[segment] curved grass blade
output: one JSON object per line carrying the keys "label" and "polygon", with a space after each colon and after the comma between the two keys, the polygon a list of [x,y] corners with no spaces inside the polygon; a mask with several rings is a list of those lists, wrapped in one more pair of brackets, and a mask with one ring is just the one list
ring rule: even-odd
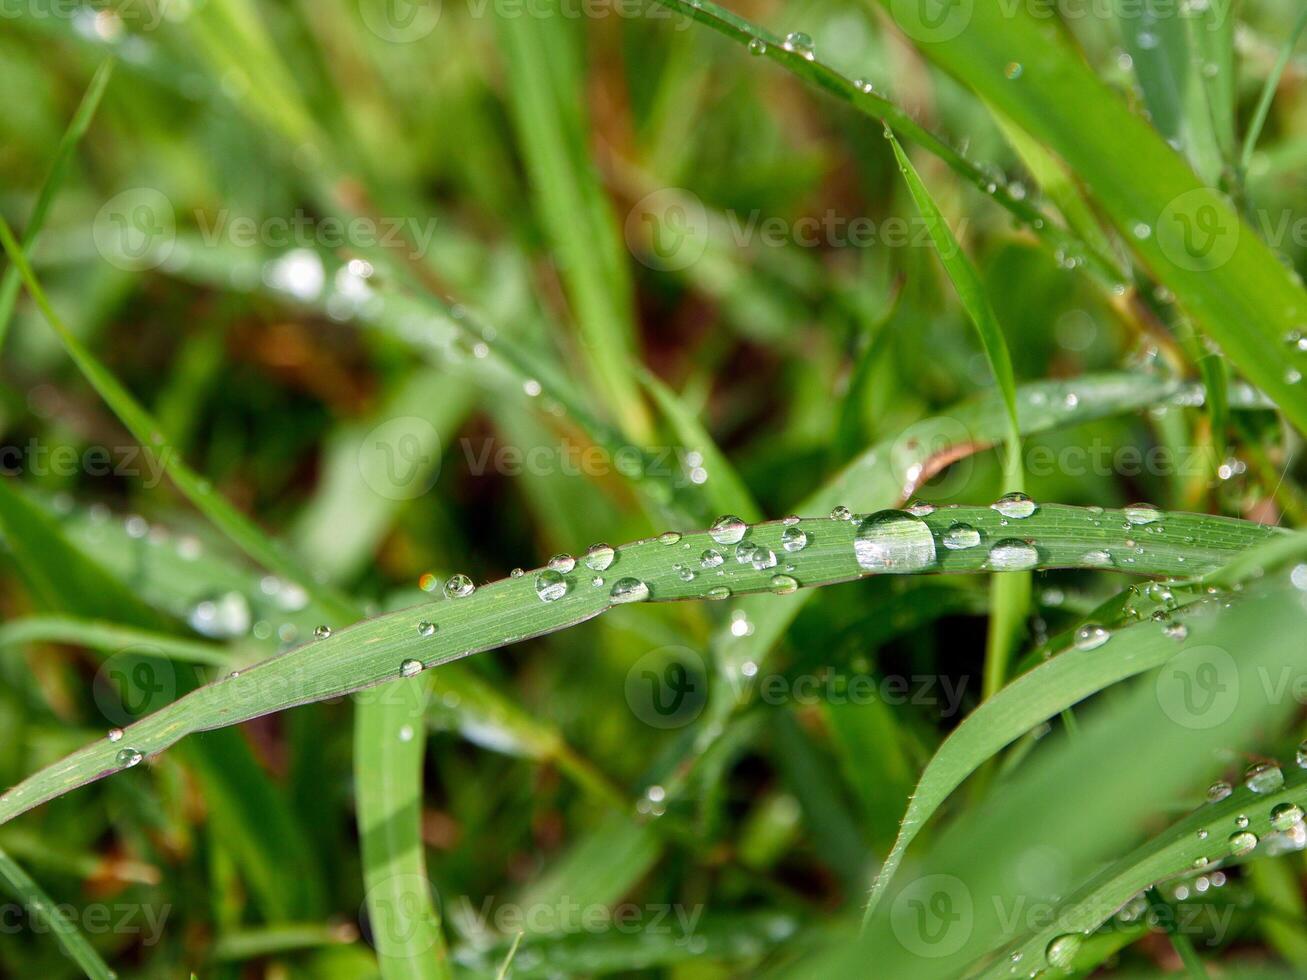
{"label": "curved grass blade", "polygon": [[[614,563],[596,586],[589,571],[563,573],[544,569],[485,585],[466,595],[360,622],[196,691],[132,725],[120,742],[97,741],[29,778],[0,797],[0,823],[89,781],[115,773],[171,746],[187,734],[227,726],[299,704],[335,697],[479,652],[573,626],[627,602],[695,600],[734,594],[773,593],[849,581],[882,571],[944,573],[995,570],[988,560],[991,547],[1018,537],[1035,568],[1103,567],[1098,552],[1107,551],[1121,570],[1144,575],[1203,574],[1281,531],[1247,522],[1187,514],[1167,514],[1164,532],[1150,537],[1141,554],[1119,511],[1095,512],[1048,504],[1016,526],[990,508],[952,507],[892,528],[883,545],[894,555],[906,548],[904,564],[886,569],[863,568],[855,551],[856,523],[832,518],[810,518],[796,523],[773,522],[753,526],[746,540],[758,557],[745,563],[732,556],[687,583],[675,567],[721,545],[707,531],[689,532],[672,543],[652,538],[619,548]],[[955,521],[968,523],[978,531],[983,544],[960,551],[933,544]],[[783,531],[801,529],[810,543],[800,552],[787,552],[780,541]],[[998,567],[1012,567],[1007,555]]]}
{"label": "curved grass blade", "polygon": [[103,651],[119,650],[128,647],[147,647],[177,661],[221,667],[231,664],[231,653],[219,645],[186,639],[112,622],[68,616],[32,616],[11,620],[0,626],[0,647],[35,642],[55,642],[87,647]]}
{"label": "curved grass blade", "polygon": [[[82,99],[58,145],[30,215],[24,227],[21,243],[24,252],[30,251],[46,219],[49,209],[65,178],[70,160],[94,116],[112,74],[114,61],[110,58],[101,63],[94,74]],[[21,279],[17,266],[11,264],[0,281],[0,349],[3,346],[21,285]]]}
{"label": "curved grass blade", "polygon": [[0,882],[44,928],[53,933],[56,941],[68,956],[81,968],[85,975],[93,980],[113,980],[115,975],[77,928],[31,877],[4,851],[0,851]]}
{"label": "curved grass blade", "polygon": [[1065,39],[1025,9],[989,4],[967,5],[965,29],[948,38],[926,32],[913,7],[880,0],[907,35],[920,38],[919,48],[1067,163],[1140,258],[1251,381],[1268,393],[1299,431],[1307,431],[1307,386],[1298,383],[1304,372],[1285,360],[1283,338],[1307,319],[1307,295],[1221,193],[1203,184],[1155,131],[1099,79]]}
{"label": "curved grass blade", "polygon": [[1298,19],[1286,37],[1280,52],[1272,69],[1267,77],[1243,143],[1240,159],[1240,171],[1246,173],[1249,169],[1256,146],[1267,119],[1281,79],[1299,39],[1307,27],[1307,8],[1301,11]]}

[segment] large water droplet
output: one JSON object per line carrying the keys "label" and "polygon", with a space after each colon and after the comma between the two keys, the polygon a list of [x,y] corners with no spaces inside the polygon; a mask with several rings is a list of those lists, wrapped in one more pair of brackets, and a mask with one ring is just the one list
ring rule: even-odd
{"label": "large water droplet", "polygon": [[852,519],[852,513],[849,508],[843,505],[837,505],[832,510],[830,514],[831,519],[839,521],[846,521]]}
{"label": "large water droplet", "polygon": [[760,56],[766,53],[767,49],[767,43],[760,38],[755,37],[751,39],[748,45],[748,50],[751,55]]}
{"label": "large water droplet", "polygon": [[965,550],[978,546],[981,541],[981,533],[971,525],[963,522],[956,522],[949,527],[942,536],[942,540],[945,547],[950,550]]}
{"label": "large water droplet", "polygon": [[710,537],[717,543],[726,545],[735,544],[741,541],[747,529],[747,525],[741,518],[731,515],[724,515],[716,520],[709,530]]}
{"label": "large water droplet", "polygon": [[701,553],[700,560],[702,568],[715,568],[723,565],[724,559],[720,552],[713,549],[706,549]]}
{"label": "large water droplet", "polygon": [[798,54],[806,60],[811,61],[815,59],[815,50],[813,42],[810,36],[802,32],[791,32],[784,37],[783,48],[787,51]]}
{"label": "large water droplet", "polygon": [[921,517],[929,516],[935,512],[936,508],[934,505],[928,502],[919,500],[914,500],[904,509],[910,514],[914,516]]}
{"label": "large water droplet", "polygon": [[1074,646],[1078,649],[1084,651],[1094,650],[1104,645],[1111,637],[1110,631],[1098,624],[1089,623],[1083,625],[1076,630],[1074,638]]}
{"label": "large water droplet", "polygon": [[857,563],[864,569],[897,573],[907,573],[920,571],[932,565],[936,557],[934,537],[928,525],[919,518],[898,510],[884,510],[871,515],[859,523],[854,542],[854,550]]}
{"label": "large water droplet", "polygon": [[1288,831],[1304,819],[1303,810],[1296,804],[1287,801],[1276,806],[1271,811],[1271,826],[1277,830],[1282,831]]}
{"label": "large water droplet", "polygon": [[1038,564],[1039,557],[1037,549],[1027,541],[1009,538],[1000,541],[991,546],[986,561],[986,567],[992,570],[1003,571],[1014,571],[1030,569]]}
{"label": "large water droplet", "polygon": [[1153,523],[1161,518],[1161,513],[1155,506],[1145,503],[1135,503],[1124,508],[1123,513],[1126,521],[1132,525],[1147,525]]}
{"label": "large water droplet", "polygon": [[535,580],[535,590],[537,595],[542,601],[551,602],[562,598],[567,592],[569,587],[568,582],[560,572],[550,568],[538,573]]}
{"label": "large water droplet", "polygon": [[330,638],[332,634],[332,631],[330,627],[326,625],[319,625],[314,630],[314,637],[319,640],[324,640]]}
{"label": "large water droplet", "polygon": [[1085,564],[1090,566],[1103,567],[1111,566],[1113,562],[1112,556],[1108,551],[1099,549],[1090,551],[1081,556],[1081,561]]}
{"label": "large water droplet", "polygon": [[772,550],[764,546],[756,546],[753,551],[750,560],[752,567],[756,570],[765,570],[775,567],[777,563],[777,557]]}
{"label": "large water droplet", "polygon": [[791,576],[783,574],[777,574],[772,577],[770,581],[770,587],[772,592],[778,595],[787,595],[796,591],[799,587],[799,582]]}
{"label": "large water droplet", "polygon": [[714,600],[718,601],[730,598],[731,594],[731,590],[725,586],[716,586],[711,588],[705,593],[705,597],[710,600]]}
{"label": "large water droplet", "polygon": [[682,535],[678,532],[674,531],[666,531],[659,535],[657,539],[659,543],[666,545],[672,545],[678,543],[681,539]]}
{"label": "large water droplet", "polygon": [[632,577],[624,577],[615,583],[610,593],[610,598],[613,603],[618,604],[646,601],[650,596],[650,591],[647,583]]}
{"label": "large water droplet", "polygon": [[792,552],[802,551],[808,545],[808,536],[801,528],[791,526],[784,529],[781,535],[781,544],[785,551]]}
{"label": "large water droplet", "polygon": [[1215,803],[1225,799],[1231,795],[1233,791],[1232,787],[1228,782],[1221,780],[1213,783],[1207,788],[1206,797],[1208,802]]}
{"label": "large water droplet", "polygon": [[1025,519],[1037,512],[1038,506],[1027,494],[1015,491],[1005,494],[992,504],[991,508],[1004,517],[1011,519]]}
{"label": "large water droplet", "polygon": [[1078,934],[1070,933],[1054,938],[1048,945],[1045,953],[1047,961],[1052,968],[1069,971],[1072,967],[1076,956],[1082,946],[1082,937]]}
{"label": "large water droplet", "polygon": [[139,764],[143,758],[143,754],[138,750],[134,748],[122,748],[115,757],[117,765],[121,768],[130,768]]}
{"label": "large water droplet", "polygon": [[1257,847],[1258,837],[1250,831],[1239,831],[1229,837],[1228,841],[1232,856],[1241,856],[1249,853]]}
{"label": "large water droplet", "polygon": [[420,636],[425,637],[432,637],[437,631],[437,625],[428,621],[418,623],[417,630]]}
{"label": "large water droplet", "polygon": [[413,659],[405,659],[401,664],[400,670],[401,676],[406,678],[415,676],[422,672],[423,666],[419,660]]}
{"label": "large water droplet", "polygon": [[584,560],[588,568],[595,571],[604,571],[612,565],[616,554],[615,549],[605,543],[598,543],[591,546],[587,551]]}
{"label": "large water droplet", "polygon": [[575,567],[576,562],[572,555],[565,554],[551,556],[547,564],[548,569],[555,572],[565,574],[572,572]]}
{"label": "large water droplet", "polygon": [[1284,785],[1284,776],[1278,765],[1262,763],[1249,766],[1245,774],[1245,783],[1246,787],[1256,793],[1262,794],[1276,791]]}
{"label": "large water droplet", "polygon": [[465,574],[459,573],[449,577],[444,586],[444,594],[448,599],[461,598],[471,595],[475,589],[474,582]]}

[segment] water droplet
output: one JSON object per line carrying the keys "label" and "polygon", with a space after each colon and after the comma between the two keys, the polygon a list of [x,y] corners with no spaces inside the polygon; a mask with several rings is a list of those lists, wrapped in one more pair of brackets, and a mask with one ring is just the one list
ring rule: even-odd
{"label": "water droplet", "polygon": [[1256,848],[1258,841],[1257,835],[1249,831],[1240,831],[1230,836],[1228,840],[1232,856],[1241,856],[1249,853]]}
{"label": "water droplet", "polygon": [[249,631],[252,620],[249,602],[241,592],[229,591],[213,598],[203,600],[196,604],[187,616],[187,622],[195,631],[206,637],[216,639],[228,639],[245,635]]}
{"label": "water droplet", "polygon": [[1006,78],[1010,80],[1016,80],[1020,78],[1024,70],[1022,65],[1017,62],[1010,62],[1005,66],[1004,73]]}
{"label": "water droplet", "polygon": [[1273,792],[1281,788],[1284,784],[1284,776],[1278,765],[1263,763],[1259,763],[1249,767],[1245,775],[1245,786],[1254,792],[1259,794]]}
{"label": "water droplet", "polygon": [[1090,551],[1081,556],[1081,561],[1085,564],[1091,566],[1105,567],[1112,565],[1113,561],[1112,557],[1108,551],[1099,549]]}
{"label": "water droplet", "polygon": [[537,574],[535,581],[535,590],[539,599],[546,602],[551,602],[562,598],[567,592],[569,587],[568,582],[559,571],[549,568]]}
{"label": "water droplet", "polygon": [[751,39],[748,45],[748,50],[751,55],[758,56],[764,55],[767,50],[767,43],[760,38],[755,37]]}
{"label": "water droplet", "polygon": [[764,546],[756,546],[753,551],[750,558],[750,562],[755,570],[765,570],[777,566],[777,558],[774,552],[770,549]]}
{"label": "water droplet", "polygon": [[1281,831],[1290,830],[1304,819],[1303,810],[1297,805],[1287,801],[1276,806],[1271,811],[1271,824],[1274,829]]}
{"label": "water droplet", "polygon": [[1075,632],[1073,643],[1077,650],[1087,651],[1096,649],[1106,644],[1111,637],[1110,631],[1098,624],[1089,623],[1081,626]]}
{"label": "water droplet", "polygon": [[1163,627],[1163,634],[1170,638],[1179,641],[1185,640],[1189,634],[1189,629],[1184,623],[1170,622]]}
{"label": "water droplet", "polygon": [[683,566],[678,566],[677,571],[678,577],[683,581],[688,582],[693,581],[696,577],[696,573],[692,570]]}
{"label": "water droplet", "polygon": [[1038,505],[1027,495],[1018,491],[1005,494],[992,504],[991,508],[1003,516],[1010,519],[1024,519],[1033,515],[1038,509]]}
{"label": "water droplet", "polygon": [[564,574],[572,572],[576,564],[575,560],[571,555],[565,554],[559,554],[551,557],[547,563],[547,568],[552,571]]}
{"label": "water droplet", "polygon": [[735,544],[741,541],[747,530],[747,525],[741,518],[731,515],[724,515],[714,522],[709,531],[710,536],[716,543],[726,545]]}
{"label": "water droplet", "polygon": [[919,500],[914,500],[905,508],[908,513],[917,517],[924,517],[935,513],[936,507],[931,503]]}
{"label": "water droplet", "polygon": [[1205,828],[1200,828],[1196,833],[1197,838],[1200,840],[1206,840],[1209,835],[1209,831]]}
{"label": "water droplet", "polygon": [[525,570],[520,567],[515,567],[510,572],[510,577],[514,579],[521,578],[525,574]]}
{"label": "water droplet", "polygon": [[142,761],[143,757],[142,753],[138,750],[134,748],[123,748],[116,755],[116,763],[121,768],[130,768],[136,766]]}
{"label": "water droplet", "polygon": [[986,567],[992,570],[1011,571],[1030,569],[1038,563],[1039,557],[1037,549],[1027,541],[1010,538],[997,542],[990,548],[986,562]]}
{"label": "water droplet", "polygon": [[587,567],[595,571],[604,571],[612,565],[616,554],[615,549],[604,543],[598,543],[591,546],[584,557],[584,561]]}
{"label": "water droplet", "polygon": [[1074,960],[1082,945],[1082,938],[1079,934],[1069,933],[1053,939],[1046,948],[1046,958],[1049,965],[1056,969],[1069,971],[1073,967]]}
{"label": "water droplet", "polygon": [[418,587],[425,592],[433,592],[439,584],[438,578],[432,572],[425,572],[418,578]]}
{"label": "water droplet", "polygon": [[398,733],[399,740],[406,743],[411,742],[415,734],[413,726],[405,724],[401,727]]}
{"label": "water droplet", "polygon": [[659,543],[666,545],[672,545],[678,543],[681,539],[682,535],[678,532],[674,531],[667,531],[658,536]]}
{"label": "water droplet", "polygon": [[832,510],[830,514],[831,519],[839,521],[846,521],[852,518],[852,512],[845,505],[837,505]]}
{"label": "water droplet", "polygon": [[1296,759],[1297,765],[1301,768],[1307,768],[1307,740],[1303,740],[1298,746],[1296,754]]}
{"label": "water droplet", "polygon": [[709,589],[705,594],[706,599],[717,601],[728,599],[732,594],[730,589],[725,586],[716,586]]}
{"label": "water droplet", "polygon": [[1145,503],[1138,503],[1127,506],[1122,512],[1128,525],[1146,525],[1151,524],[1160,519],[1161,513],[1155,506]]}
{"label": "water droplet", "polygon": [[799,582],[790,575],[778,574],[772,577],[770,581],[770,587],[772,592],[778,595],[787,595],[796,591],[799,587]]}
{"label": "water droplet", "polygon": [[420,636],[425,637],[433,636],[437,630],[436,624],[428,621],[418,623],[417,630]]}
{"label": "water droplet", "polygon": [[1302,379],[1302,375],[1300,371],[1293,368],[1288,368],[1284,374],[1284,379],[1287,384],[1294,385],[1300,383]]}
{"label": "water droplet", "polygon": [[917,572],[934,564],[936,556],[934,536],[925,522],[904,512],[895,510],[884,510],[871,515],[860,522],[857,529],[854,544],[854,551],[857,562],[864,569],[897,573]]}
{"label": "water droplet", "polygon": [[781,540],[782,547],[789,552],[795,552],[803,550],[808,545],[808,536],[803,530],[797,527],[787,527],[782,531]]}
{"label": "water droplet", "polygon": [[444,596],[449,599],[461,598],[471,595],[475,589],[474,583],[466,574],[458,573],[449,578],[444,585]]}
{"label": "water droplet", "polygon": [[1151,226],[1144,222],[1140,222],[1135,224],[1132,230],[1135,237],[1139,240],[1146,240],[1150,238],[1152,234],[1152,230]]}
{"label": "water droplet", "polygon": [[423,669],[423,665],[419,660],[413,659],[406,659],[401,663],[400,672],[401,676],[407,678],[413,677],[421,673]]}
{"label": "water droplet", "polygon": [[713,549],[706,549],[701,553],[700,560],[702,568],[715,568],[723,565],[724,559],[720,552]]}
{"label": "water droplet", "polygon": [[815,59],[815,50],[811,37],[804,32],[791,32],[784,37],[783,48],[787,51],[798,54],[806,60],[811,61]]}
{"label": "water droplet", "polygon": [[965,550],[978,546],[981,541],[981,534],[975,527],[963,522],[958,522],[951,525],[942,536],[942,540],[945,547],[950,550]]}
{"label": "water droplet", "polygon": [[318,625],[314,631],[314,637],[319,640],[324,640],[330,638],[332,634],[332,631],[330,627],[326,625]]}
{"label": "water droplet", "polygon": [[613,603],[620,604],[644,601],[650,598],[650,591],[647,583],[632,577],[624,577],[615,583],[610,593],[610,598]]}
{"label": "water droplet", "polygon": [[734,556],[737,563],[743,564],[747,564],[751,563],[754,553],[758,547],[752,542],[745,541],[737,545],[734,551]]}
{"label": "water droplet", "polygon": [[108,740],[112,743],[119,742],[124,736],[123,730],[119,728],[113,728],[108,731],[107,736]]}
{"label": "water droplet", "polygon": [[1248,827],[1250,822],[1249,818],[1245,815],[1241,814],[1235,818],[1235,825],[1240,829],[1244,829]]}

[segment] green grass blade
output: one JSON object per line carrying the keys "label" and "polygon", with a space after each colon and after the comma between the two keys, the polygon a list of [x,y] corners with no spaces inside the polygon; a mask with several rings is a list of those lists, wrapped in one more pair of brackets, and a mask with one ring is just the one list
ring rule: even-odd
{"label": "green grass blade", "polygon": [[56,642],[88,647],[102,651],[112,651],[134,646],[148,647],[176,661],[222,667],[231,663],[231,652],[215,644],[180,638],[149,630],[140,629],[111,622],[68,616],[31,616],[11,620],[0,626],[0,647],[38,642]]}
{"label": "green grass blade", "polygon": [[24,909],[49,932],[53,933],[55,940],[72,961],[78,965],[86,976],[95,980],[112,980],[115,975],[58,906],[49,898],[35,881],[4,851],[0,851],[0,880],[5,890],[22,903]]}
{"label": "green grass blade", "polygon": [[[1286,368],[1283,338],[1307,318],[1307,295],[1221,194],[1203,185],[1157,133],[1101,82],[1058,33],[1049,31],[1023,8],[1008,12],[992,4],[976,4],[966,29],[951,39],[921,42],[921,49],[1065,161],[1080,178],[1130,246],[1240,370],[1271,397],[1299,430],[1307,430],[1307,388],[1297,382],[1303,372]],[[921,36],[922,26],[901,19],[910,11],[882,0],[906,32]]]}
{"label": "green grass blade", "polygon": [[1293,53],[1298,41],[1307,27],[1307,8],[1300,12],[1298,19],[1285,39],[1272,69],[1265,82],[1243,142],[1240,160],[1240,170],[1246,173],[1251,164],[1253,155],[1272,106],[1280,81]]}
{"label": "green grass blade", "polygon": [[[69,162],[93,118],[113,72],[113,59],[106,59],[97,69],[68,127],[59,143],[30,215],[24,227],[21,244],[24,251],[29,252],[34,244],[44,223],[50,208],[67,174]],[[11,264],[0,281],[0,349],[4,343],[22,282],[16,265]]]}
{"label": "green grass blade", "polygon": [[[623,546],[598,587],[589,569],[565,574],[566,594],[556,601],[542,601],[536,590],[558,585],[540,569],[479,587],[470,595],[420,606],[361,622],[195,691],[129,727],[120,743],[99,740],[29,778],[0,797],[0,823],[85,783],[119,771],[142,756],[159,753],[191,732],[223,727],[299,704],[335,697],[396,678],[403,670],[434,667],[471,654],[577,625],[643,594],[654,602],[711,599],[716,588],[735,595],[782,592],[849,581],[874,573],[855,557],[856,523],[832,518],[808,518],[796,524],[773,522],[752,526],[747,541],[795,566],[792,574],[778,560],[744,563],[731,558],[687,582],[676,567],[719,545],[707,531],[686,532],[673,545],[654,538]],[[1072,507],[1046,504],[1016,527],[989,507],[953,507],[889,528],[882,540],[892,554],[905,556],[890,572],[976,572],[990,570],[989,549],[1019,539],[1018,554],[1033,557],[1033,568],[1102,568],[1101,551],[1107,551],[1119,568],[1138,575],[1201,575],[1278,533],[1274,528],[1242,521],[1176,513],[1165,515],[1165,532],[1146,539],[1148,547],[1139,553],[1121,511],[1095,513]],[[983,545],[951,551],[933,542],[956,522],[967,522],[980,533]],[[811,542],[800,552],[787,552],[780,541],[783,531],[801,529]],[[1010,567],[1011,551],[1000,549],[1004,566]],[[437,626],[429,636],[424,623]]]}

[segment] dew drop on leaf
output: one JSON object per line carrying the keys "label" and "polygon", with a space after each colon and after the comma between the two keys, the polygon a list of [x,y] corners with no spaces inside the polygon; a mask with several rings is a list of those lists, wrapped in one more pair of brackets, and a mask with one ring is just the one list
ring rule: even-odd
{"label": "dew drop on leaf", "polygon": [[992,504],[991,508],[1004,517],[1011,519],[1025,519],[1037,512],[1038,506],[1027,494],[1015,491],[1005,494]]}
{"label": "dew drop on leaf", "polygon": [[895,573],[907,573],[920,571],[931,566],[936,558],[935,540],[929,526],[919,518],[898,510],[883,510],[867,517],[859,523],[854,542],[854,553],[859,566],[868,570]]}

